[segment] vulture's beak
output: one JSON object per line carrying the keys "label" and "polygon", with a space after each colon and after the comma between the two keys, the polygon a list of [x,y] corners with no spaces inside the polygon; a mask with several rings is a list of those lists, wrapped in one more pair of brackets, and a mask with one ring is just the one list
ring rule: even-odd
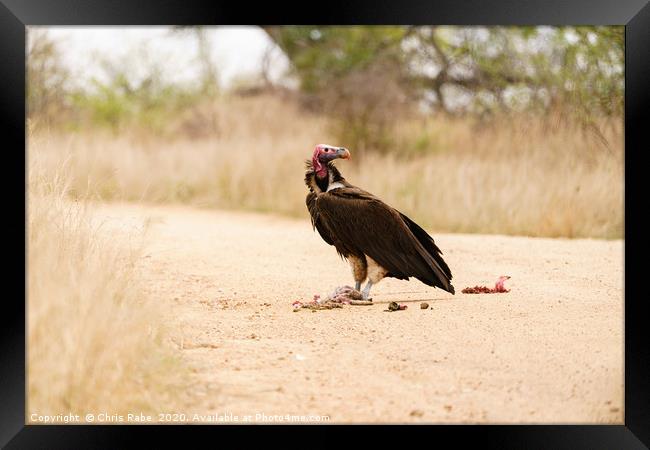
{"label": "vulture's beak", "polygon": [[337,150],[337,154],[339,158],[344,159],[350,159],[351,156],[349,151],[345,148],[341,147]]}

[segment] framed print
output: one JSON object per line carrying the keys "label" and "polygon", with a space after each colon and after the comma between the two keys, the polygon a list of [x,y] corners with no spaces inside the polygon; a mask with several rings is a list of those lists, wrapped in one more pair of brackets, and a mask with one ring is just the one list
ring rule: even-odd
{"label": "framed print", "polygon": [[3,1],[0,7],[2,42],[2,120],[9,164],[6,193],[24,185],[25,198],[8,194],[15,207],[6,220],[24,222],[24,245],[7,266],[9,280],[21,286],[4,304],[1,441],[8,448],[122,447],[137,435],[171,439],[173,433],[247,433],[241,425],[286,425],[259,428],[267,432],[298,424],[315,425],[390,425],[372,428],[383,436],[397,425],[427,425],[406,431],[500,448],[646,448],[650,440],[649,363],[641,281],[643,230],[641,177],[647,104],[649,6],[642,1],[606,2],[405,2],[389,6],[361,2],[285,9],[272,5],[253,8],[218,2]]}

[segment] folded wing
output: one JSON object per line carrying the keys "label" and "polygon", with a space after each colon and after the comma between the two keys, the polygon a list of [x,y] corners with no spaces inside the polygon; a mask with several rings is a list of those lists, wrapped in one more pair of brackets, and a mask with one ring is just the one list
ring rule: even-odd
{"label": "folded wing", "polygon": [[441,252],[427,233],[410,219],[371,194],[356,187],[346,187],[333,190],[327,193],[316,195],[307,201],[314,225],[325,240],[335,246],[340,253],[342,248],[351,253],[362,252],[372,258],[389,272],[389,276],[404,279],[412,276],[429,285],[439,287],[454,294],[454,289],[450,282],[452,277],[449,268],[442,258]]}

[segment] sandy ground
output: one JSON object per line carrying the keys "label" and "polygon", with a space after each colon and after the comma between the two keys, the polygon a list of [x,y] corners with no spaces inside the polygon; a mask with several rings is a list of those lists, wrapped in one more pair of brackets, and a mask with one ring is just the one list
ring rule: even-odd
{"label": "sandy ground", "polygon": [[[329,416],[331,422],[382,423],[623,423],[623,241],[547,239],[480,235],[432,234],[454,274],[455,296],[420,283],[386,279],[372,289],[375,305],[321,311],[291,310],[293,300],[310,300],[315,293],[325,294],[339,285],[352,283],[349,266],[311,228],[308,219],[294,220],[267,215],[201,210],[180,207],[115,204],[98,206],[99,219],[109,228],[140,229],[147,223],[146,246],[139,271],[158,301],[171,305],[169,323],[176,331],[176,345],[191,368],[194,385],[186,412],[213,416],[205,419],[252,416],[255,421],[276,420],[273,415]],[[493,283],[499,275],[510,275],[507,294],[469,295],[459,293],[463,287]],[[388,302],[395,300],[408,304],[406,311],[385,312]],[[422,301],[429,303],[430,309],[419,309]]]}

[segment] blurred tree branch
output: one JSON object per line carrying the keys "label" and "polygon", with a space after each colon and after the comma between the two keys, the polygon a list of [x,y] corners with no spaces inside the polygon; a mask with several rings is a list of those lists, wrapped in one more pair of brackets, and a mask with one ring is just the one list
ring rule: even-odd
{"label": "blurred tree branch", "polygon": [[171,29],[175,32],[189,33],[195,37],[197,43],[198,59],[202,69],[202,91],[208,95],[215,95],[219,90],[218,70],[211,56],[211,44],[208,38],[205,27],[201,26],[176,26]]}

